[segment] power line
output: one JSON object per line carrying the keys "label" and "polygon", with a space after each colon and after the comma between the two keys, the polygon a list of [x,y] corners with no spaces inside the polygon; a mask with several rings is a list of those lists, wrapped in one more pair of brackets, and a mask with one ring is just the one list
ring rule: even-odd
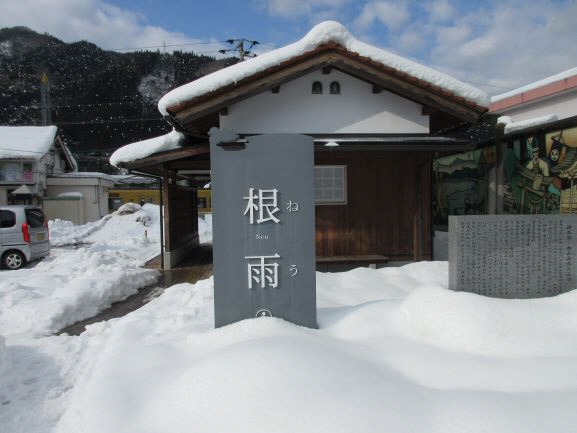
{"label": "power line", "polygon": [[[51,105],[47,108],[54,110],[71,108],[90,107],[102,106],[123,105],[142,105],[143,101],[134,100],[136,101],[103,102],[101,103],[78,104],[56,105]],[[39,105],[21,105],[19,106],[15,106],[3,107],[3,110],[6,111],[10,109],[38,109],[43,108]]]}
{"label": "power line", "polygon": [[[217,44],[232,43],[229,41],[233,41],[233,39],[228,39],[230,40],[222,41],[203,42],[191,43],[167,44],[164,43],[160,45],[150,46],[146,46],[127,48],[104,48],[104,50],[109,51],[128,51],[137,50],[156,49],[169,47],[188,46],[210,45]],[[262,43],[255,41],[257,44],[264,45],[273,47],[277,46],[276,44]],[[206,51],[205,53],[213,53],[220,52],[223,50]],[[199,52],[195,52],[196,54],[200,54]],[[253,42],[252,40],[248,42]],[[238,41],[239,39],[235,39]]]}
{"label": "power line", "polygon": [[182,46],[190,46],[207,45],[225,43],[228,41],[213,41],[211,42],[205,42],[189,43],[169,44],[165,44],[153,46],[147,46],[127,48],[115,48],[103,49],[109,51],[128,51],[146,49],[151,49],[171,47]]}
{"label": "power line", "polygon": [[44,154],[42,155],[49,153],[50,151],[50,150],[47,152],[35,151],[19,149],[1,148],[0,146],[0,150],[9,151],[20,153],[21,152],[29,153]]}
{"label": "power line", "polygon": [[100,120],[78,121],[55,121],[54,123],[57,125],[86,125],[94,124],[117,123],[139,122],[152,121],[156,121],[160,122],[161,121],[165,122],[165,119],[161,117],[156,118],[145,118],[123,119],[114,119]]}
{"label": "power line", "polygon": [[[238,52],[239,54],[238,56],[240,61],[242,61],[247,57],[256,57],[256,54],[249,50],[256,45],[261,44],[255,40],[249,40],[242,38],[239,39],[228,39],[226,42],[234,46],[234,48],[229,49],[225,49],[219,50],[220,53],[225,54],[228,52]],[[250,45],[247,47],[245,47],[245,43]]]}

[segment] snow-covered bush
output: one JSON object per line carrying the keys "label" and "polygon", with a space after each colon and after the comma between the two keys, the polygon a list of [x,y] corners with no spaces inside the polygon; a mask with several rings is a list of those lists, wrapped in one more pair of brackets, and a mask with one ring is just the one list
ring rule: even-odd
{"label": "snow-covered bush", "polygon": [[130,202],[123,205],[118,208],[117,213],[119,215],[126,215],[135,213],[142,210],[142,207],[138,204],[131,202]]}

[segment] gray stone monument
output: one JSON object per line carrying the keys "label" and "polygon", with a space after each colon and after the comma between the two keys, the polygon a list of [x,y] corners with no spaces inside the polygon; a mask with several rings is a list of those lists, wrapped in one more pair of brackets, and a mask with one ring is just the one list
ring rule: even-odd
{"label": "gray stone monument", "polygon": [[488,296],[503,298],[531,298],[551,296],[566,292],[576,288],[577,282],[577,216],[563,215],[477,215],[473,216],[449,216],[449,286],[451,290],[466,291]]}
{"label": "gray stone monument", "polygon": [[254,136],[242,141],[228,132],[212,129],[211,134],[211,179],[213,214],[213,261],[215,293],[215,325],[219,327],[249,318],[262,317],[278,317],[299,325],[317,328],[316,307],[316,293],[314,187],[314,148],[312,137],[290,134],[279,134]]}

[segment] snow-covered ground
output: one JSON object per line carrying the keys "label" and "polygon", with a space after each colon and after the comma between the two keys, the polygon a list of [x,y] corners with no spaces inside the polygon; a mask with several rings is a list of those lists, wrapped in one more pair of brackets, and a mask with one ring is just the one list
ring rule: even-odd
{"label": "snow-covered ground", "polygon": [[[447,290],[448,262],[426,262],[380,269],[361,268],[342,273],[317,273],[319,329],[307,329],[273,318],[250,319],[215,330],[213,324],[213,279],[172,286],[143,307],[123,317],[89,326],[81,336],[51,335],[53,331],[131,293],[154,278],[154,272],[139,267],[158,252],[158,208],[147,206],[127,215],[114,215],[97,223],[77,227],[61,221],[51,223],[53,245],[93,242],[75,249],[55,247],[52,255],[34,267],[18,271],[0,271],[0,406],[0,431],[35,433],[291,432],[556,432],[577,431],[577,291],[546,299],[526,300],[501,300]],[[203,232],[210,240],[210,221],[199,221]]]}
{"label": "snow-covered ground", "polygon": [[130,213],[109,215],[97,222],[75,227],[70,221],[50,221],[49,225],[52,248],[51,254],[35,266],[17,271],[0,270],[0,334],[5,336],[28,335],[32,336],[49,335],[81,319],[93,316],[113,303],[136,293],[138,289],[158,280],[158,271],[141,268],[145,263],[159,253],[159,208],[155,205],[145,205],[143,209],[137,204],[123,207]]}

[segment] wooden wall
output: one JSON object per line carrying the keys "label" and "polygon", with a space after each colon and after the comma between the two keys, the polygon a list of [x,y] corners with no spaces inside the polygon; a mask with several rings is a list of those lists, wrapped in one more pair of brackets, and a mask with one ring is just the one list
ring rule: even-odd
{"label": "wooden wall", "polygon": [[433,154],[422,152],[366,152],[338,151],[334,152],[316,152],[315,165],[347,165],[347,205],[316,205],[316,254],[321,257],[367,255],[377,254],[386,256],[393,260],[425,260],[431,258],[430,178],[430,161]]}
{"label": "wooden wall", "polygon": [[170,180],[170,176],[165,174],[163,181],[164,223],[165,236],[164,241],[165,247],[167,251],[174,251],[188,244],[198,245],[198,215],[196,199],[196,193],[193,188],[183,187],[176,185],[174,179]]}

